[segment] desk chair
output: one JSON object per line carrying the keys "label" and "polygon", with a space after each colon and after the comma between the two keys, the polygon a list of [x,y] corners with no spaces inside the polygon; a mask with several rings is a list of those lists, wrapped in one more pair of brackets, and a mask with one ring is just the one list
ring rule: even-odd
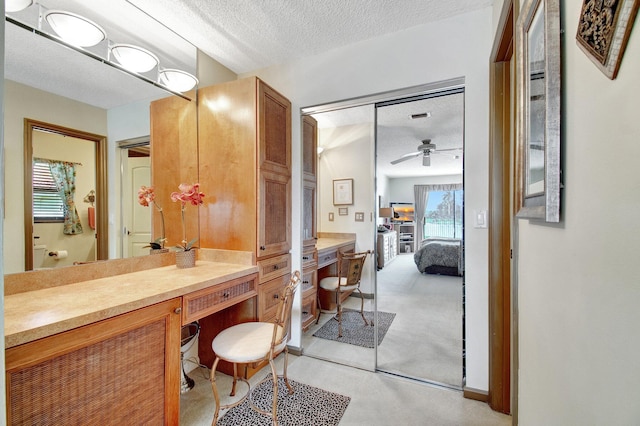
{"label": "desk chair", "polygon": [[[365,317],[363,309],[364,305],[364,298],[360,288],[360,284],[363,267],[367,257],[372,252],[368,250],[367,252],[351,253],[340,253],[338,258],[337,267],[337,276],[325,277],[319,282],[319,287],[327,291],[335,293],[337,308],[338,332],[338,337],[342,337],[342,295],[345,293],[350,293],[356,290],[360,293],[361,303],[361,307],[360,312],[365,324],[369,325]],[[319,314],[315,324],[319,323],[320,314]],[[321,312],[320,299],[318,296],[318,303]]]}
{"label": "desk chair", "polygon": [[[294,391],[288,381],[287,374],[288,353],[287,343],[289,339],[291,310],[295,293],[300,281],[300,271],[295,271],[292,275],[290,281],[281,294],[276,315],[275,322],[251,322],[235,325],[224,330],[215,337],[212,343],[212,349],[216,356],[211,370],[210,377],[216,406],[212,426],[216,424],[220,409],[231,408],[245,401],[249,397],[251,407],[262,414],[272,417],[273,425],[277,425],[277,386],[278,378],[273,360],[282,352],[285,353],[283,376],[290,395]],[[271,368],[273,384],[273,403],[271,413],[263,410],[254,405],[251,399],[251,388],[248,381],[237,374],[237,364],[257,363],[268,360]],[[246,383],[248,387],[247,394],[237,402],[221,406],[215,378],[215,371],[220,360],[224,360],[233,364],[234,375],[231,396],[235,395],[237,379]]]}

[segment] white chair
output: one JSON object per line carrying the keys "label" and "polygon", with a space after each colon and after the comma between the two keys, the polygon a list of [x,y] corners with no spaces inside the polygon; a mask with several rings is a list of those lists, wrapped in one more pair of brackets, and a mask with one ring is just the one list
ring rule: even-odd
{"label": "white chair", "polygon": [[[212,348],[216,357],[212,367],[210,377],[216,405],[212,426],[216,424],[220,410],[234,407],[245,401],[249,397],[251,407],[262,414],[272,417],[273,424],[277,426],[277,399],[278,391],[277,386],[278,378],[275,367],[274,360],[280,353],[285,352],[283,376],[290,395],[294,391],[288,381],[287,374],[288,353],[287,346],[290,330],[290,319],[293,300],[295,293],[300,281],[300,274],[298,270],[292,274],[289,284],[283,289],[277,309],[276,318],[273,323],[265,322],[251,322],[235,325],[224,330],[215,337],[212,343]],[[251,399],[251,387],[246,379],[237,375],[237,364],[244,364],[257,363],[268,360],[271,368],[273,384],[273,401],[271,413],[262,410],[254,405]],[[238,401],[233,403],[221,406],[218,390],[215,378],[215,372],[220,359],[233,364],[234,375],[231,396],[235,395],[237,379],[247,383],[248,389],[247,394]]]}

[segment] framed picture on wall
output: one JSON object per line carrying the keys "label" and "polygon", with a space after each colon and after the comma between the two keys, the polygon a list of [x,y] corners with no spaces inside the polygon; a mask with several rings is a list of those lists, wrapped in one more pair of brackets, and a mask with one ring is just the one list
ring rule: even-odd
{"label": "framed picture on wall", "polygon": [[516,208],[518,217],[553,222],[560,222],[560,190],[561,186],[560,155],[560,99],[561,68],[559,0],[525,0],[516,27],[516,93],[518,108],[516,131]]}
{"label": "framed picture on wall", "polygon": [[333,180],[333,203],[335,206],[342,205],[353,205],[353,178],[348,179],[343,179]]}
{"label": "framed picture on wall", "polygon": [[617,75],[632,27],[640,4],[640,0],[622,0],[599,2],[584,0],[579,20],[576,38],[579,47],[596,66],[610,79],[615,79]]}

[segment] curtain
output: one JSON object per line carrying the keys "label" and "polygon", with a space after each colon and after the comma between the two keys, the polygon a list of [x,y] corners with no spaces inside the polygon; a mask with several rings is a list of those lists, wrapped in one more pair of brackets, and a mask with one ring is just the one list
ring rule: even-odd
{"label": "curtain", "polygon": [[429,192],[434,191],[454,191],[463,189],[463,184],[434,184],[432,185],[414,185],[414,201],[415,207],[416,229],[415,241],[414,244],[421,243],[414,248],[419,249],[424,238],[425,213]]}
{"label": "curtain", "polygon": [[76,188],[75,183],[76,175],[75,164],[70,162],[50,161],[49,164],[52,176],[57,186],[58,192],[63,201],[64,207],[64,220],[63,233],[67,235],[82,234],[83,230],[77,210],[75,206],[74,198]]}

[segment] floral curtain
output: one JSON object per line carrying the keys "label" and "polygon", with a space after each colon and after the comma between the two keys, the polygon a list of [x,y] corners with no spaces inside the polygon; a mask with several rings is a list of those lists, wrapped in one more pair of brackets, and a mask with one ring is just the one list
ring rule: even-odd
{"label": "floral curtain", "polygon": [[64,220],[63,233],[69,235],[79,234],[83,233],[83,229],[81,223],[75,204],[74,198],[76,189],[75,182],[76,176],[75,163],[58,161],[50,161],[49,164],[52,176],[56,184],[59,194],[63,201],[64,207]]}

